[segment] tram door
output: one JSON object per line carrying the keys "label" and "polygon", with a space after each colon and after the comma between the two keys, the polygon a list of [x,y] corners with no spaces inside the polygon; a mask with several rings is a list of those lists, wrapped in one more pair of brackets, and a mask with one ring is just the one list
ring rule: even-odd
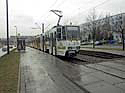
{"label": "tram door", "polygon": [[51,34],[51,53],[52,55],[56,55],[56,50],[57,52],[56,47],[56,32],[52,33]]}
{"label": "tram door", "polygon": [[53,55],[53,44],[54,46],[53,41],[53,33],[51,33],[50,36],[51,43],[50,41],[51,46],[50,44],[51,50],[51,55]]}
{"label": "tram door", "polygon": [[43,45],[42,43],[43,51],[44,53],[44,47],[45,43],[44,39],[45,41],[44,37],[43,35],[42,39]]}
{"label": "tram door", "polygon": [[56,31],[54,34],[54,46],[55,50],[54,48],[55,52],[54,51],[55,55],[57,55],[57,51],[56,42]]}

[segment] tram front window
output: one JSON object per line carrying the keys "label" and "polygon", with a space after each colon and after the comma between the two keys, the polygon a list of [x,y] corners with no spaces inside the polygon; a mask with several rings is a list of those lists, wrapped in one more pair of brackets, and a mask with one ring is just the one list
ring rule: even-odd
{"label": "tram front window", "polygon": [[78,40],[80,38],[80,34],[79,27],[67,27],[67,39],[70,40]]}
{"label": "tram front window", "polygon": [[62,28],[62,40],[66,40],[66,33],[64,25]]}
{"label": "tram front window", "polygon": [[61,28],[57,28],[57,40],[61,40]]}

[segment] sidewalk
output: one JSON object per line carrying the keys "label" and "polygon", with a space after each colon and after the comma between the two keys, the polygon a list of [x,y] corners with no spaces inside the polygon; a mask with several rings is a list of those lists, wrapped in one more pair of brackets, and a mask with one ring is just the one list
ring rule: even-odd
{"label": "sidewalk", "polygon": [[28,48],[26,49],[26,53],[21,53],[21,92],[19,93],[84,93],[83,91],[67,79],[62,75],[57,67],[59,60],[58,60],[53,56],[46,54],[45,54],[40,51],[34,49]]}
{"label": "sidewalk", "polygon": [[89,48],[80,48],[80,50],[95,51],[101,52],[105,52],[115,54],[125,56],[125,51],[112,50],[107,50],[101,49]]}
{"label": "sidewalk", "polygon": [[[97,64],[79,65],[71,63],[65,62],[55,57],[37,50],[31,48],[27,48],[25,53],[21,53],[21,66],[20,64],[21,72],[21,84],[20,93],[88,93],[88,91],[91,93],[125,93],[125,65],[118,64],[113,61],[114,62],[104,62]],[[108,65],[107,67],[101,65]],[[121,62],[124,62],[124,60],[121,60]],[[120,75],[122,76],[118,77],[116,77]],[[103,72],[99,71],[102,70]],[[95,69],[96,67],[97,69],[97,70]]]}

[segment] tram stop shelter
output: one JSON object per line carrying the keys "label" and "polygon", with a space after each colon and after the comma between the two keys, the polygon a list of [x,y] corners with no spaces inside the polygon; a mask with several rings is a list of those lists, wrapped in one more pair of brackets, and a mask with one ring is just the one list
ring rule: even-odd
{"label": "tram stop shelter", "polygon": [[25,50],[26,49],[25,38],[20,38],[22,37],[18,38],[17,39],[17,47],[18,51],[23,50]]}

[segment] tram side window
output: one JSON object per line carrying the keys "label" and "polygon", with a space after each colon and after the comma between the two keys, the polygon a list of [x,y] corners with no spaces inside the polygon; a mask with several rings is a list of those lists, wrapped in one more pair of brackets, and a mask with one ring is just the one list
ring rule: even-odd
{"label": "tram side window", "polygon": [[61,40],[61,28],[57,28],[57,40]]}
{"label": "tram side window", "polygon": [[62,27],[62,39],[65,40],[66,40],[66,34],[65,27]]}

